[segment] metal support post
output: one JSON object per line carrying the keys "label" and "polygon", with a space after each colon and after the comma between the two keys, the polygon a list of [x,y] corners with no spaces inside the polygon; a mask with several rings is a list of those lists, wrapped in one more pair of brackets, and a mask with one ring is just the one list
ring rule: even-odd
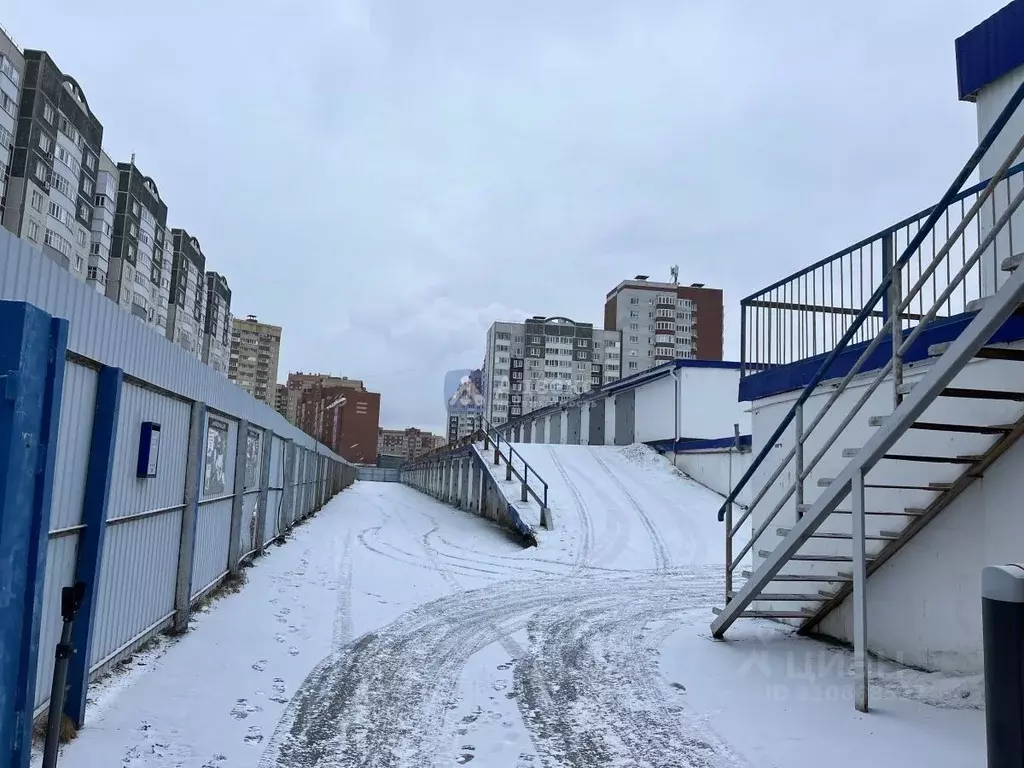
{"label": "metal support post", "polygon": [[55,650],[55,658],[42,763],[42,768],[56,768],[64,706],[67,685],[69,664],[75,652],[75,647],[72,641],[75,616],[82,604],[86,591],[86,584],[78,580],[73,586],[61,588],[61,605],[62,627],[60,639]]}
{"label": "metal support post", "polygon": [[289,527],[293,514],[296,490],[295,485],[295,445],[289,438],[284,447],[283,468],[283,496],[280,513],[278,517],[275,535],[281,534]]}
{"label": "metal support post", "polygon": [[194,550],[198,517],[198,503],[201,491],[203,454],[206,442],[206,404],[201,402],[194,402],[191,407],[189,435],[184,492],[184,505],[179,540],[173,623],[172,628],[175,633],[181,633],[187,630],[190,616]]}
{"label": "metal support post", "polygon": [[260,489],[256,517],[256,530],[257,534],[256,545],[257,553],[263,555],[265,547],[265,533],[270,483],[271,458],[274,442],[274,436],[272,430],[264,430],[262,438],[262,457],[260,480]]}
{"label": "metal support post", "polygon": [[[804,494],[804,433],[803,404],[798,402],[795,409],[794,418],[794,434],[795,493],[796,515],[797,519],[803,516]],[[738,449],[738,424],[737,427],[736,443],[734,448]]]}
{"label": "metal support post", "polygon": [[894,410],[902,401],[903,397],[899,390],[903,382],[903,362],[898,352],[903,340],[901,314],[898,310],[902,300],[902,273],[899,267],[893,268],[895,264],[893,236],[891,233],[883,237],[882,244],[882,262],[883,274],[893,269],[892,280],[883,307],[884,318],[891,320],[890,330],[893,386],[893,406]]}
{"label": "metal support post", "polygon": [[241,537],[245,479],[248,424],[247,420],[240,420],[237,426],[235,449],[235,460],[233,478],[233,492],[228,549],[228,569],[231,574],[239,573],[242,550]]}
{"label": "metal support post", "polygon": [[866,575],[864,470],[857,470],[853,476],[851,485],[853,586],[853,625],[855,706],[858,711],[867,712],[869,707],[868,698],[868,683],[866,609]]}
{"label": "metal support post", "polygon": [[[733,504],[726,505],[724,526],[725,530],[725,602],[727,603],[731,600],[733,589],[733,570],[732,566],[733,554],[732,527]],[[733,487],[733,456],[731,452],[728,470],[728,485],[731,494]],[[740,432],[738,423],[734,423],[734,449],[738,449]]]}

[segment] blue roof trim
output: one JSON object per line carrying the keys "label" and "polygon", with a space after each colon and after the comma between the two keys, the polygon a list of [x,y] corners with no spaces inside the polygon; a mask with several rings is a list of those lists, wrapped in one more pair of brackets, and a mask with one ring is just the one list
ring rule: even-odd
{"label": "blue roof trim", "polygon": [[[827,355],[823,354],[794,363],[747,376],[740,381],[738,398],[740,402],[753,401],[786,392],[803,389],[814,377]],[[955,340],[977,315],[972,313],[959,315],[935,321],[921,333],[904,357],[904,362],[920,361],[928,357],[927,350],[931,345]],[[870,342],[849,346],[836,357],[827,375],[828,379],[846,376]],[[1013,315],[989,338],[989,343],[1004,343],[1024,339],[1024,316]],[[862,373],[880,369],[888,362],[891,354],[891,339],[882,342],[861,368]]]}
{"label": "blue roof trim", "polygon": [[[672,451],[676,453],[693,452],[698,452],[707,450],[724,449],[736,446],[736,440],[734,436],[712,439],[692,439],[682,438],[677,441],[671,439],[647,442],[648,445],[660,453]],[[739,450],[750,450],[752,445],[751,435],[739,435]]]}
{"label": "blue roof trim", "polygon": [[1024,64],[1024,0],[1014,0],[1003,8],[960,37],[955,41],[956,61],[959,99],[967,101],[975,101],[978,92],[986,86]]}

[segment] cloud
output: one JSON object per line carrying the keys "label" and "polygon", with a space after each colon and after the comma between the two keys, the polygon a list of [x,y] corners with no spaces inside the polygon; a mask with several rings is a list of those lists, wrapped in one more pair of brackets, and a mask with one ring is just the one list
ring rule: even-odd
{"label": "cloud", "polygon": [[257,15],[241,0],[191,0],[151,7],[118,0],[78,7],[56,0],[39,0],[5,9],[5,22],[24,45],[49,49],[60,66],[79,80],[106,129],[108,149],[117,160],[134,152],[169,204],[171,222],[199,236],[212,268],[228,275],[236,314],[255,313],[284,327],[281,369],[320,369],[359,378],[381,393],[385,424],[442,429],[445,420],[437,394],[447,370],[481,363],[486,327],[494,320],[556,314],[601,324],[604,294],[622,279],[641,272],[662,278],[678,263],[682,280],[723,287],[727,302],[726,353],[738,354],[739,298],[934,201],[975,145],[974,107],[956,102],[952,40],[1003,4],[1002,0],[838,4],[798,1],[550,0],[312,0],[306,3],[265,3]]}

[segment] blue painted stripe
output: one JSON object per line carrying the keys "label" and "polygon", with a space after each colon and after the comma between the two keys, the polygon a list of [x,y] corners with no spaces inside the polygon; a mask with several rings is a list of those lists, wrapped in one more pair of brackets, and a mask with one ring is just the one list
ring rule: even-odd
{"label": "blue painted stripe", "polygon": [[[708,439],[692,439],[682,438],[677,441],[672,439],[647,442],[646,444],[661,453],[670,452],[678,453],[730,448],[737,444],[736,438],[732,436],[722,438]],[[752,444],[751,435],[739,435],[738,447],[742,450],[750,449]]]}
{"label": "blue painted stripe", "polygon": [[955,41],[958,93],[960,100],[974,101],[979,91],[986,86],[1024,64],[1024,1],[1014,0]]}
{"label": "blue painted stripe", "polygon": [[68,695],[65,704],[65,714],[80,728],[84,725],[93,629],[97,610],[99,581],[113,468],[120,403],[123,381],[123,370],[104,365],[99,372],[89,458],[83,501],[83,522],[85,527],[79,537],[75,579],[84,583],[86,587],[84,598],[73,628],[73,643],[75,650],[69,665],[68,680]]}
{"label": "blue painted stripe", "polygon": [[[758,400],[786,392],[802,389],[812,381],[827,355],[818,356],[744,377],[739,384],[739,402]],[[934,321],[917,338],[904,357],[904,362],[920,361],[928,357],[927,350],[931,345],[955,340],[974,319],[975,314],[962,314]],[[824,378],[828,379],[844,377],[850,370],[870,342],[850,345],[837,355]],[[1012,315],[990,339],[988,343],[1005,343],[1024,339],[1024,317]],[[861,373],[881,369],[889,361],[891,354],[891,338],[882,342],[861,368]]]}

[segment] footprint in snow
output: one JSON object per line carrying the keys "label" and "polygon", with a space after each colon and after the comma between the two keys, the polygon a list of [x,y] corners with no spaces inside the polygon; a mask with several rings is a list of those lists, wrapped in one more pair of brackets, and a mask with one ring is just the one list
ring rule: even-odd
{"label": "footprint in snow", "polygon": [[225,755],[221,754],[215,754],[212,758],[203,764],[200,768],[219,768],[225,764],[227,759]]}
{"label": "footprint in snow", "polygon": [[230,713],[232,717],[239,720],[246,719],[249,715],[263,711],[260,706],[252,703],[244,698],[239,698]]}
{"label": "footprint in snow", "polygon": [[456,764],[465,764],[475,759],[475,755],[469,753],[465,753],[456,758]]}
{"label": "footprint in snow", "polygon": [[266,659],[262,659],[252,664],[252,669],[259,672],[265,671],[267,664],[268,663]]}
{"label": "footprint in snow", "polygon": [[250,744],[258,744],[262,742],[264,738],[261,730],[256,726],[251,726],[248,730],[247,734],[244,738],[245,743]]}
{"label": "footprint in snow", "polygon": [[288,650],[288,654],[293,657],[298,656],[300,652],[298,648],[294,646],[291,646]]}
{"label": "footprint in snow", "polygon": [[275,693],[280,694],[284,694],[286,689],[285,684],[283,678],[274,678],[273,685],[273,689]]}

